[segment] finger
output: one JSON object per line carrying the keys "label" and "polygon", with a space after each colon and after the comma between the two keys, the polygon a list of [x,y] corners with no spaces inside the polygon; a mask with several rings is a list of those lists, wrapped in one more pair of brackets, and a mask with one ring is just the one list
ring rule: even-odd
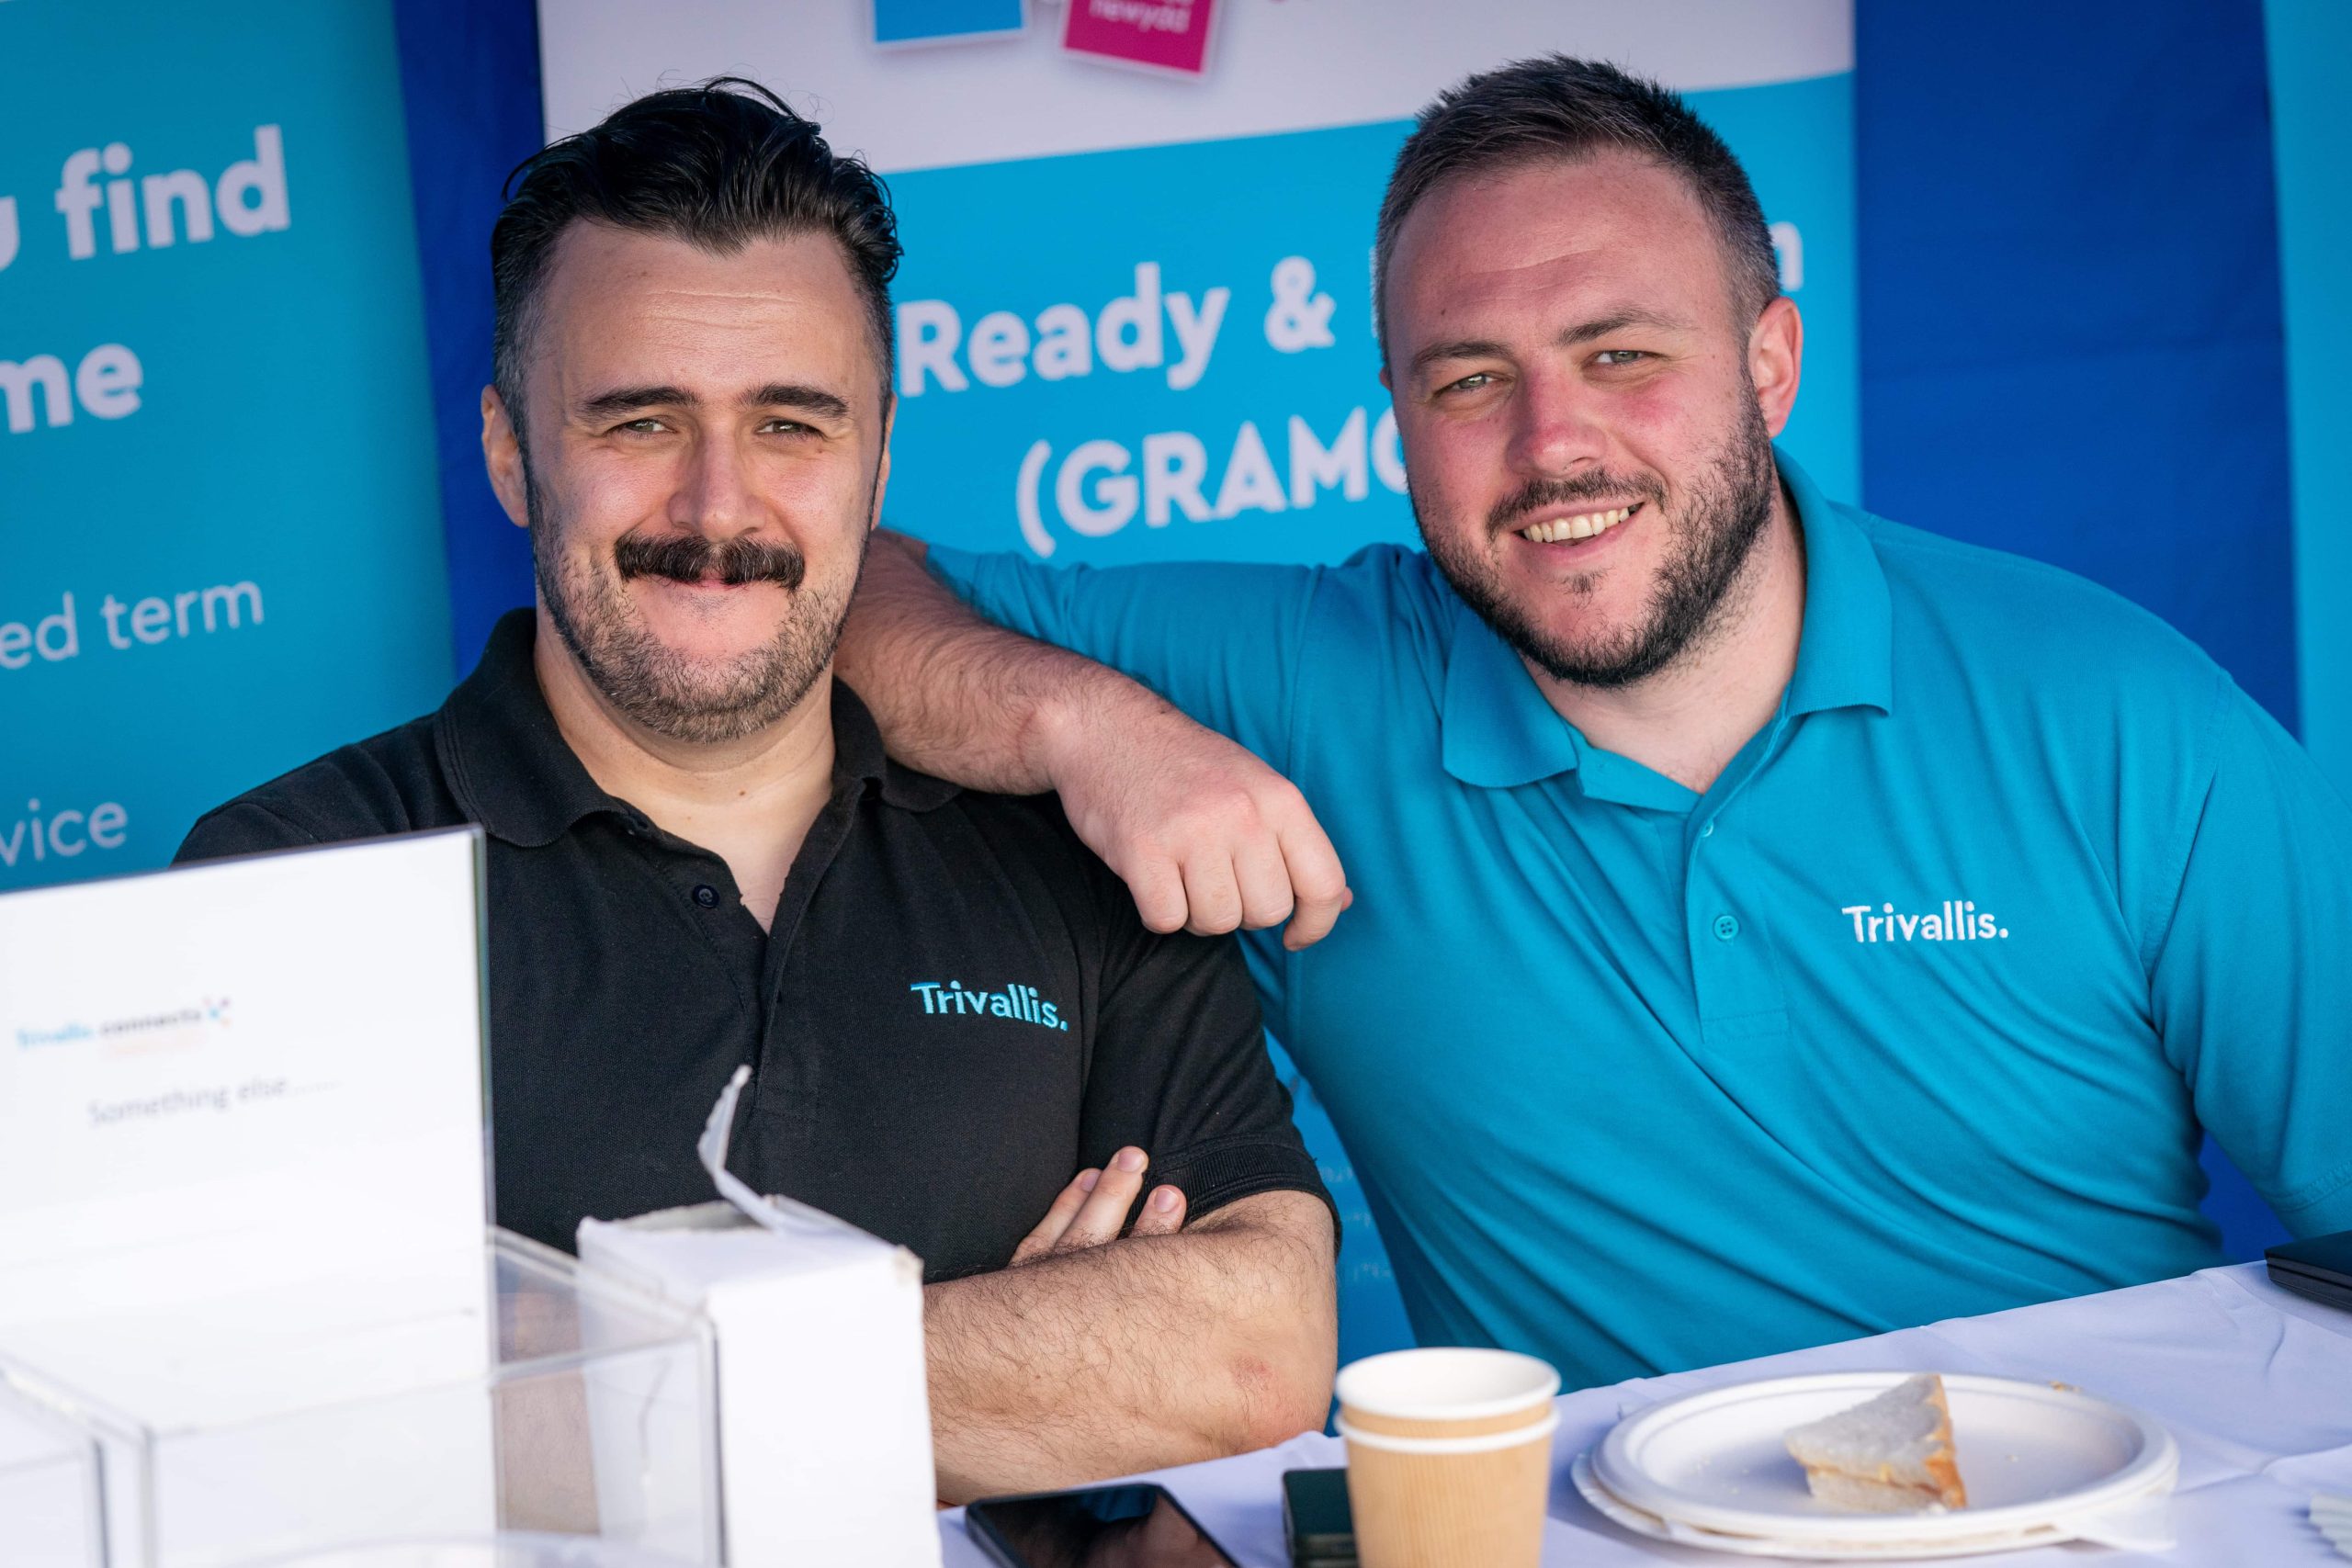
{"label": "finger", "polygon": [[1126,1224],[1127,1216],[1142,1189],[1148,1159],[1143,1150],[1132,1146],[1121,1149],[1111,1161],[1056,1245],[1055,1251],[1067,1252],[1100,1246],[1118,1237]]}
{"label": "finger", "polygon": [[1182,1229],[1187,1212],[1186,1199],[1181,1190],[1171,1185],[1163,1184],[1151,1190],[1129,1234],[1133,1236],[1164,1235],[1175,1234]]}
{"label": "finger", "polygon": [[1284,947],[1295,952],[1317,942],[1329,933],[1340,915],[1353,902],[1343,867],[1327,835],[1308,812],[1303,824],[1293,825],[1281,835],[1282,852],[1295,900],[1295,909],[1284,936]]}
{"label": "finger", "polygon": [[1182,929],[1186,923],[1188,913],[1184,880],[1175,863],[1163,856],[1155,856],[1126,871],[1115,866],[1128,886],[1145,927],[1156,933],[1170,934]]}
{"label": "finger", "polygon": [[1245,842],[1234,858],[1243,927],[1253,930],[1274,926],[1292,917],[1295,903],[1293,879],[1278,840],[1261,832]]}
{"label": "finger", "polygon": [[1199,935],[1223,934],[1234,931],[1240,922],[1242,908],[1231,857],[1214,848],[1184,868],[1184,886],[1188,908],[1185,929]]}
{"label": "finger", "polygon": [[1037,1225],[1023,1238],[1012,1256],[1012,1264],[1017,1266],[1050,1253],[1061,1240],[1073,1218],[1077,1215],[1100,1178],[1101,1171],[1090,1168],[1078,1174],[1057,1196]]}

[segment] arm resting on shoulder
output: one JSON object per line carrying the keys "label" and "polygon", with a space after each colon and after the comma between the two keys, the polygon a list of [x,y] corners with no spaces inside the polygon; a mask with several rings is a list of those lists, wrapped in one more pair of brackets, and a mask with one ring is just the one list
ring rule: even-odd
{"label": "arm resting on shoulder", "polygon": [[837,653],[836,670],[872,711],[890,752],[906,764],[971,787],[1010,794],[1057,790],[1073,829],[1127,885],[1148,929],[1213,934],[1291,921],[1284,942],[1296,950],[1322,938],[1351,899],[1338,855],[1297,788],[1248,750],[1196,724],[1150,690],[1095,661],[992,625],[975,614],[925,570],[922,543],[884,530],[876,535]]}
{"label": "arm resting on shoulder", "polygon": [[990,1494],[1054,1488],[1262,1448],[1323,1424],[1336,1358],[1335,1244],[1329,1210],[1307,1192],[1276,1190],[1238,1200],[1172,1235],[1133,1236],[996,1272],[928,1286],[924,1293],[931,1401],[940,1496],[952,1503]]}
{"label": "arm resting on shoulder", "polygon": [[1055,787],[1055,754],[1079,733],[1181,716],[1169,704],[1132,680],[1095,661],[994,625],[969,608],[925,569],[926,545],[886,529],[876,533],[839,645],[836,671],[871,709],[894,756],[913,767],[977,789],[1012,794],[1040,793]]}

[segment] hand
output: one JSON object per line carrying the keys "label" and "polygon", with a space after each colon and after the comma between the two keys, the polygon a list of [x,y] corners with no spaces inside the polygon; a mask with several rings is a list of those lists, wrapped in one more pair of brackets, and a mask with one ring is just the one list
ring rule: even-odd
{"label": "hand", "polygon": [[1078,835],[1128,885],[1146,927],[1163,933],[1183,929],[1204,935],[1289,923],[1283,946],[1296,952],[1325,937],[1353,898],[1336,852],[1298,789],[1246,749],[1193,721],[1145,689],[1123,682],[1115,694],[1096,693],[1092,708],[1043,719],[1045,768]]}
{"label": "hand", "polygon": [[[1017,1247],[1009,1266],[1016,1268],[1048,1257],[1088,1249],[1118,1238],[1142,1186],[1148,1161],[1144,1150],[1131,1146],[1119,1150],[1106,1168],[1082,1170],[1057,1196],[1039,1224]],[[1173,1235],[1182,1228],[1186,1211],[1186,1201],[1180,1189],[1164,1184],[1154,1190],[1134,1224],[1133,1236]]]}

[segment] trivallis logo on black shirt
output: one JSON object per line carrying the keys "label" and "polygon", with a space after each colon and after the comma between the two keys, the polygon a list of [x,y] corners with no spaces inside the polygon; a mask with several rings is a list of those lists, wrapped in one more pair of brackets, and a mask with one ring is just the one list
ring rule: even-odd
{"label": "trivallis logo on black shirt", "polygon": [[925,1014],[950,1013],[969,1016],[992,1016],[1023,1021],[1048,1029],[1069,1032],[1069,1022],[1060,1016],[1057,1005],[1044,1000],[1035,987],[1013,983],[995,991],[966,989],[959,981],[943,982],[918,982],[908,988],[922,995]]}
{"label": "trivallis logo on black shirt", "polygon": [[1866,904],[1840,908],[1839,912],[1850,919],[1853,936],[1857,943],[1930,942],[1934,942],[2006,940],[2011,933],[1993,914],[1978,912],[1973,901],[1948,898],[1936,912],[1898,913],[1891,901],[1875,909]]}

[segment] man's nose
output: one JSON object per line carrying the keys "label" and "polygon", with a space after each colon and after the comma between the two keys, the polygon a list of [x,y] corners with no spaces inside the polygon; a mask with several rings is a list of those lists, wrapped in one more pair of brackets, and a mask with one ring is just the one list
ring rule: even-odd
{"label": "man's nose", "polygon": [[752,530],[760,521],[750,480],[747,456],[737,444],[722,435],[706,434],[696,442],[672,498],[668,521],[676,526],[711,537],[729,537]]}
{"label": "man's nose", "polygon": [[1529,474],[1563,475],[1604,458],[1607,435],[1591,396],[1568,374],[1540,372],[1522,377],[1513,408],[1513,424],[1508,459],[1513,470]]}

